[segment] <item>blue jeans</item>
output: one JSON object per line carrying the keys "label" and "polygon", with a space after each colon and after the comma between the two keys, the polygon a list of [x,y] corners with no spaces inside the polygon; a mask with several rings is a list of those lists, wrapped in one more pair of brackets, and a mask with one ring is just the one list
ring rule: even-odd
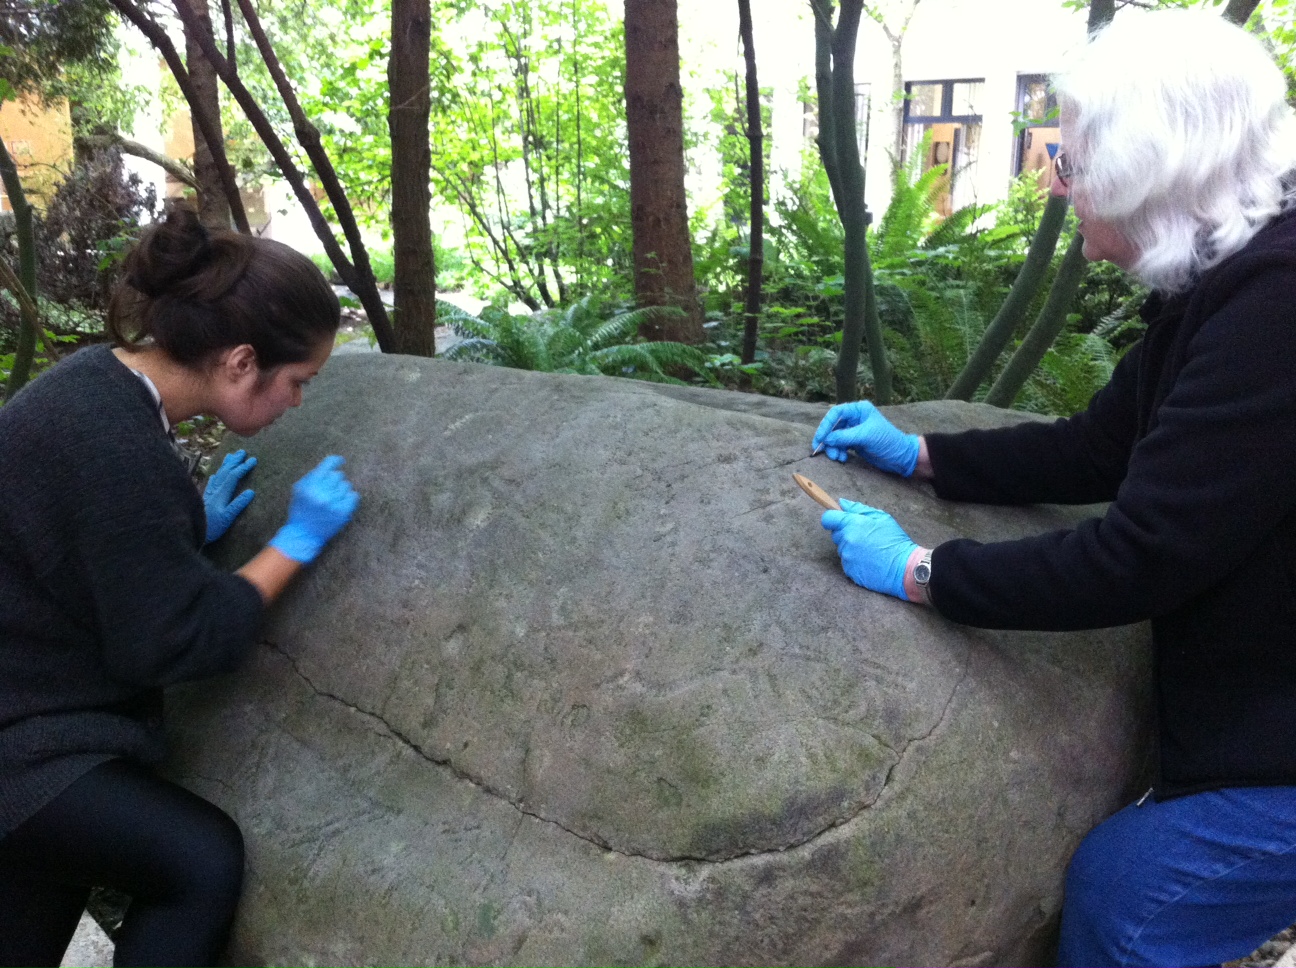
{"label": "blue jeans", "polygon": [[1296,787],[1254,787],[1227,789],[1127,807],[1092,831],[1077,850],[1067,873],[1058,964],[1068,966],[1165,965],[1215,965],[1245,956],[1296,920]]}

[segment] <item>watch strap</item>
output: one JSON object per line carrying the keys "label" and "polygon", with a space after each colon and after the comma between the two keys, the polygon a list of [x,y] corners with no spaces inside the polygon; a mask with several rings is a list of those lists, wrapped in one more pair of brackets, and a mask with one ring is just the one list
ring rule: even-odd
{"label": "watch strap", "polygon": [[927,549],[915,566],[913,575],[915,583],[920,587],[927,603],[931,604],[930,582],[933,551]]}

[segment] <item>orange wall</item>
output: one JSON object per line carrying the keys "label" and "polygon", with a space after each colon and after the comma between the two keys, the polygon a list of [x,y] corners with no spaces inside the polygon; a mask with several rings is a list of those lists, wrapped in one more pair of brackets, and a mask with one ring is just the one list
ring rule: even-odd
{"label": "orange wall", "polygon": [[[66,101],[43,108],[35,99],[27,98],[0,104],[0,135],[16,165],[30,203],[40,206],[43,198],[71,166],[72,158],[71,124]],[[12,210],[8,200],[0,186],[0,211]]]}
{"label": "orange wall", "polygon": [[[191,115],[187,108],[182,107],[175,111],[169,119],[165,129],[163,153],[171,158],[180,159],[192,165],[195,148]],[[167,178],[167,196],[172,197],[182,196],[187,191],[182,183],[171,177]]]}

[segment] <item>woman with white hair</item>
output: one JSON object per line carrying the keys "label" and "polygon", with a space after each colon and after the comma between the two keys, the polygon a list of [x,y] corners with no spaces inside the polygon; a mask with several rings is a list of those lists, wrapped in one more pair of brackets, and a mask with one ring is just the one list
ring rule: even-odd
{"label": "woman with white hair", "polygon": [[1140,312],[1148,327],[1083,413],[1054,423],[921,437],[900,432],[866,401],[832,407],[813,438],[836,461],[854,454],[884,470],[929,481],[942,498],[993,504],[1111,502],[1105,515],[1068,530],[1005,543],[950,540],[931,550],[918,546],[887,513],[852,502],[823,515],[850,579],[870,589],[932,607],[951,620],[978,627],[1063,630],[1152,621],[1160,765],[1154,789],[1088,834],[1067,871],[1059,962],[1066,965],[1214,964],[1246,954],[1296,919],[1296,126],[1282,76],[1256,38],[1208,13],[1124,13],[1096,35],[1056,82],[1063,131],[1052,190],[1073,202],[1088,259],[1114,262],[1154,290]]}

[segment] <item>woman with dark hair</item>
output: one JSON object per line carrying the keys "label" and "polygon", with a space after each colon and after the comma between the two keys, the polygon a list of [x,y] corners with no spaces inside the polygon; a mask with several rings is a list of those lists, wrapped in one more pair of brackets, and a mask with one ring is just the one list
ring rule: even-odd
{"label": "woman with dark hair", "polygon": [[252,435],[301,402],[302,389],[329,358],[339,320],[339,302],[310,260],[279,243],[228,232],[206,232],[191,212],[178,210],[146,232],[126,261],[126,276],[110,306],[109,328],[118,345],[84,348],[42,375],[0,409],[0,859],[0,965],[58,965],[94,885],[116,888],[133,898],[115,943],[117,965],[205,965],[220,958],[238,901],[243,869],[242,838],[234,821],[214,805],[151,772],[163,755],[162,690],[166,685],[229,671],[250,650],[264,608],[351,518],[359,499],[331,456],[296,483],[286,523],[265,549],[232,575],[214,567],[199,550],[220,536],[252,497],[234,492],[255,460],[231,454],[200,495],[170,429],[197,414],[212,414],[240,435]]}
{"label": "woman with dark hair", "polygon": [[1090,832],[1072,860],[1066,880],[1059,961],[1067,965],[1216,964],[1245,955],[1296,919],[1296,418],[1296,128],[1282,76],[1256,38],[1208,13],[1123,13],[1085,47],[1056,82],[1063,134],[1052,191],[1071,196],[1088,259],[1111,261],[1154,289],[1141,311],[1148,329],[1084,412],[1056,423],[920,437],[900,432],[867,402],[832,407],[813,438],[836,461],[854,453],[880,469],[929,481],[942,498],[993,504],[1110,502],[1105,515],[1070,530],[1009,542],[948,541],[931,550],[918,546],[887,513],[852,502],[823,515],[849,577],[867,588],[934,608],[951,620],[978,627],[1065,630],[1152,621],[1160,771],[1152,791]]}

